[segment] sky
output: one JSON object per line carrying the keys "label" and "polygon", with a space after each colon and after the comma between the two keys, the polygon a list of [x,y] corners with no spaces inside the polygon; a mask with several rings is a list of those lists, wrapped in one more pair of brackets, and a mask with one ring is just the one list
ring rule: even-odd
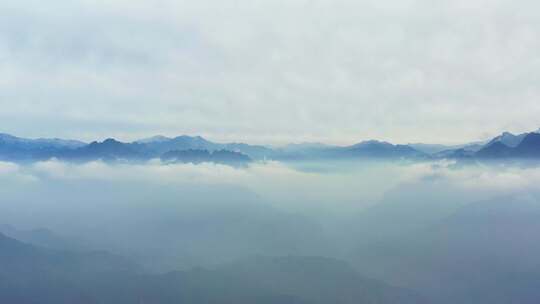
{"label": "sky", "polygon": [[58,137],[91,140],[114,137],[124,141],[155,135],[201,135],[216,141],[239,141],[251,143],[280,144],[288,142],[319,142],[349,144],[373,138],[399,143],[415,142],[456,143],[486,139],[503,131],[520,132],[535,130],[540,127],[540,7],[539,1],[481,0],[440,1],[436,0],[362,0],[350,1],[296,0],[193,1],[173,0],[140,1],[136,0],[72,1],[2,0],[0,4],[0,131],[26,137]]}

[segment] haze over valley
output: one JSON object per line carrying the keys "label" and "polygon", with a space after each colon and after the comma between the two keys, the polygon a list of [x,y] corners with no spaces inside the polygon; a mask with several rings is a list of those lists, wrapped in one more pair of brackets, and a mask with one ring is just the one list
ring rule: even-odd
{"label": "haze over valley", "polygon": [[[4,160],[0,162],[1,200],[0,210],[3,283],[0,298],[21,303],[132,303],[138,301],[165,303],[235,302],[242,303],[456,303],[508,303],[517,299],[522,303],[535,303],[540,275],[540,247],[536,246],[540,197],[537,186],[540,181],[540,168],[535,154],[517,157],[502,155],[485,156],[484,152],[498,145],[517,150],[530,146],[537,134],[532,132],[522,136],[522,142],[506,145],[507,133],[471,150],[469,155],[454,156],[464,147],[455,147],[453,153],[421,151],[410,146],[370,141],[349,147],[294,145],[278,149],[244,144],[216,144],[195,136],[122,143],[112,139],[88,144],[64,140],[29,140],[4,136],[0,146]],[[52,153],[49,159],[33,151]]]}
{"label": "haze over valley", "polygon": [[540,0],[232,0],[0,0],[0,304],[539,304],[540,290]]}

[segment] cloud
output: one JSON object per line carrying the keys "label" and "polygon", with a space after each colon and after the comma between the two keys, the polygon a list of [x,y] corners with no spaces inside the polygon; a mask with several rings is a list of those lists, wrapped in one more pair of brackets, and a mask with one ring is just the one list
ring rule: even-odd
{"label": "cloud", "polygon": [[115,184],[145,184],[169,187],[192,185],[205,185],[210,186],[225,185],[245,188],[277,202],[284,200],[285,204],[310,201],[325,202],[336,205],[347,203],[362,205],[373,203],[382,197],[388,191],[401,185],[409,187],[429,188],[433,185],[444,185],[457,191],[468,192],[483,192],[497,195],[527,191],[535,188],[540,181],[540,168],[534,167],[523,168],[511,165],[473,165],[456,167],[455,161],[442,161],[405,164],[359,162],[344,164],[327,164],[325,171],[299,170],[279,162],[257,162],[246,168],[235,168],[224,165],[208,163],[198,164],[165,164],[156,159],[142,164],[110,164],[99,161],[95,161],[82,164],[67,163],[53,159],[28,165],[21,165],[5,162],[0,163],[0,174],[4,179],[15,178],[26,180],[40,181],[44,183],[81,182],[105,182]]}
{"label": "cloud", "polygon": [[19,168],[20,167],[16,164],[7,162],[0,162],[0,175],[7,175],[12,174],[18,172]]}
{"label": "cloud", "polygon": [[428,183],[444,183],[463,191],[489,192],[495,195],[524,192],[534,190],[540,181],[540,170],[537,166],[523,167],[515,165],[502,164],[490,165],[476,165],[455,167],[455,162],[451,161],[439,161],[441,162],[415,164],[406,168],[402,177],[402,182],[413,181],[418,181]]}
{"label": "cloud", "polygon": [[38,179],[32,174],[27,174],[22,170],[20,166],[14,163],[0,161],[0,179],[4,184],[5,187],[9,187],[9,183],[26,183],[35,181]]}
{"label": "cloud", "polygon": [[7,131],[25,136],[59,136],[92,139],[114,136],[127,139],[159,133],[174,135],[184,133],[205,135],[218,140],[240,140],[254,142],[275,142],[312,140],[348,143],[374,137],[400,142],[415,141],[453,142],[493,135],[503,129],[518,131],[536,129],[540,112],[538,86],[540,28],[537,22],[538,3],[533,1],[518,4],[508,1],[308,1],[141,1],[59,1],[49,3],[7,0],[0,5],[5,17],[0,22],[0,67],[4,72],[0,77],[2,120]]}
{"label": "cloud", "polygon": [[[296,224],[306,231],[327,235],[331,240],[356,239],[355,227],[362,226],[360,213],[377,204],[384,210],[389,206],[398,210],[411,210],[421,218],[450,214],[467,203],[518,196],[532,201],[539,197],[540,168],[521,168],[510,166],[458,166],[451,162],[431,162],[408,164],[385,162],[365,162],[302,164],[301,170],[278,162],[256,163],[242,169],[212,164],[163,164],[157,160],[142,164],[111,164],[97,161],[81,164],[66,163],[54,160],[24,165],[0,163],[0,222],[25,229],[45,227],[94,242],[98,248],[113,248],[139,257],[158,252],[164,263],[178,262],[170,252],[182,252],[190,257],[201,257],[195,247],[214,258],[215,250],[228,242],[222,239],[221,229],[251,235],[251,226],[266,231],[281,227],[295,231]],[[197,237],[208,233],[213,237],[199,241]],[[235,240],[247,245],[242,236],[233,236]],[[343,245],[347,247],[353,243],[346,241]]]}
{"label": "cloud", "polygon": [[[197,165],[191,164],[164,164],[157,160],[139,164],[110,164],[98,161],[81,164],[66,163],[56,160],[51,160],[23,166],[7,163],[0,163],[0,175],[6,181],[16,184],[21,184],[16,180],[33,181],[36,188],[54,186],[59,189],[69,189],[74,185],[92,193],[92,188],[106,187],[119,193],[126,192],[136,193],[145,189],[175,193],[184,188],[195,188],[206,187],[211,191],[225,187],[251,192],[278,208],[298,212],[321,212],[325,210],[344,214],[352,210],[359,210],[378,202],[390,191],[402,191],[424,193],[442,191],[438,194],[434,193],[432,197],[451,197],[450,193],[460,193],[463,199],[475,200],[497,196],[533,191],[540,180],[540,168],[533,167],[525,168],[504,165],[490,166],[474,165],[457,167],[453,161],[426,162],[407,164],[359,162],[326,164],[310,164],[306,166],[327,167],[322,171],[297,169],[279,162],[258,162],[241,169],[217,164],[205,163]],[[15,187],[14,194],[19,188]]]}

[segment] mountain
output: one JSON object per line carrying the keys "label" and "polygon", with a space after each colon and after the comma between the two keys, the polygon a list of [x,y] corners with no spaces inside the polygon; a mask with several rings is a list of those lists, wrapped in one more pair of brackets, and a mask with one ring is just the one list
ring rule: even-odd
{"label": "mountain", "polygon": [[434,144],[414,143],[407,145],[417,150],[427,154],[436,154],[447,151],[458,150],[462,150],[466,152],[475,152],[482,148],[485,144],[485,142],[473,142],[465,144],[457,145],[448,145]]}
{"label": "mountain", "polygon": [[487,145],[475,154],[480,158],[540,158],[540,133],[531,132],[533,133],[528,133],[523,137],[518,145],[514,147],[507,146],[501,141],[495,141],[492,143]]}
{"label": "mountain", "polygon": [[79,148],[61,153],[57,157],[64,159],[79,160],[83,161],[88,160],[95,160],[99,159],[106,160],[142,160],[151,158],[155,153],[152,151],[147,149],[145,145],[136,143],[123,143],[111,138],[110,138],[100,142],[95,141],[89,144]]}
{"label": "mountain", "polygon": [[142,144],[134,143],[123,143],[111,138],[107,139],[102,142],[95,141],[89,144],[73,140],[51,139],[26,139],[4,134],[0,134],[0,159],[15,161],[30,161],[47,160],[53,158],[68,160],[84,161],[101,159],[106,160],[137,159],[146,159],[151,157],[155,153]]}
{"label": "mountain", "polygon": [[166,136],[160,135],[155,135],[155,136],[139,139],[133,142],[133,143],[142,144],[149,144],[166,142],[172,140],[172,138]]}
{"label": "mountain", "polygon": [[251,158],[260,160],[269,159],[275,158],[276,152],[270,148],[264,146],[256,145],[251,145],[243,143],[227,143],[229,144],[224,144],[222,150],[227,150],[242,153],[247,155]]}
{"label": "mountain", "polygon": [[[99,159],[109,161],[122,160],[141,161],[159,157],[166,162],[189,162],[194,163],[209,162],[240,165],[246,164],[251,161],[250,157],[242,153],[217,148],[222,145],[212,143],[200,137],[181,136],[171,139],[164,137],[155,137],[150,139],[128,143],[123,143],[111,138],[107,139],[102,142],[93,142],[85,146],[59,154],[57,158],[75,160],[95,160]],[[193,147],[210,147],[210,150]],[[180,149],[170,150],[175,147]]]}
{"label": "mountain", "polygon": [[407,145],[396,145],[386,142],[374,140],[369,140],[350,146],[335,146],[319,144],[297,144],[285,146],[277,151],[277,158],[281,160],[308,160],[310,159],[323,160],[363,159],[361,158],[382,159],[417,158],[424,157],[425,154]]}
{"label": "mountain", "polygon": [[293,152],[298,151],[313,150],[317,150],[330,148],[335,146],[328,145],[321,143],[315,142],[313,143],[308,142],[304,143],[296,143],[288,144],[279,150]]}
{"label": "mountain", "polygon": [[99,303],[92,289],[96,282],[105,281],[111,281],[113,277],[120,275],[124,276],[128,274],[135,275],[140,271],[138,266],[123,258],[103,252],[73,252],[50,249],[33,246],[8,237],[0,233],[0,303],[7,303],[49,304],[56,303]]}
{"label": "mountain", "polygon": [[155,143],[166,142],[172,140],[172,138],[160,135],[156,135],[151,137],[138,140],[134,141],[134,143],[145,144],[150,144]]}
{"label": "mountain", "polygon": [[461,147],[457,147],[453,146],[438,144],[434,144],[414,143],[410,143],[409,146],[417,150],[428,154],[432,154],[441,152],[447,150],[457,149]]}
{"label": "mountain", "polygon": [[184,135],[173,138],[169,138],[160,135],[135,141],[134,143],[145,144],[150,149],[159,154],[162,154],[171,151],[202,150],[206,150],[210,152],[221,150],[227,150],[233,152],[238,152],[246,155],[254,159],[258,159],[271,158],[274,153],[272,149],[263,146],[251,145],[243,143],[225,143],[225,144],[209,141],[199,136],[188,136]]}
{"label": "mountain", "polygon": [[510,157],[514,156],[513,154],[514,150],[510,147],[506,146],[504,143],[500,142],[497,141],[483,148],[476,153],[475,156],[481,158],[499,158]]}
{"label": "mountain", "polygon": [[306,160],[315,159],[320,160],[322,159],[339,157],[340,151],[341,147],[329,145],[327,145],[320,143],[302,143],[298,144],[289,144],[283,147],[276,149],[276,157],[281,160],[293,161],[296,160]]}
{"label": "mountain", "polygon": [[86,145],[84,142],[75,140],[69,140],[54,138],[47,138],[29,139],[17,137],[8,134],[0,133],[0,143],[5,144],[18,145],[22,147],[33,148],[42,148],[46,147],[53,148],[77,148]]}
{"label": "mountain", "polygon": [[407,145],[396,145],[386,142],[374,140],[369,140],[356,144],[352,146],[343,148],[344,153],[350,156],[355,157],[362,157],[385,158],[394,158],[421,157],[425,154]]}
{"label": "mountain", "polygon": [[467,150],[463,148],[458,148],[460,149],[454,149],[441,151],[433,154],[432,153],[432,157],[440,159],[463,159],[472,158],[476,155],[476,151]]}
{"label": "mountain", "polygon": [[68,251],[50,248],[40,247],[24,243],[0,233],[0,247],[1,275],[5,275],[6,271],[18,270],[22,273],[29,273],[43,271],[63,272],[61,271],[75,272],[89,274],[119,272],[130,272],[135,273],[141,270],[139,267],[125,258],[101,251],[88,251],[84,252]]}
{"label": "mountain", "polygon": [[532,157],[536,158],[540,157],[540,133],[528,133],[523,139],[517,147],[515,147],[515,154],[521,157]]}
{"label": "mountain", "polygon": [[[149,204],[143,208],[123,208],[114,212],[121,215],[108,222],[121,222],[125,218],[145,218],[146,220],[123,224],[118,231],[110,232],[110,238],[124,240],[122,244],[104,242],[99,239],[88,239],[94,244],[98,244],[99,248],[110,248],[114,245],[115,251],[134,259],[149,269],[161,272],[180,267],[184,269],[195,266],[217,264],[261,254],[276,256],[291,255],[330,255],[332,248],[328,246],[329,240],[324,232],[324,228],[316,221],[300,214],[286,212],[261,199],[257,194],[234,187],[213,185],[209,187],[204,187],[189,185],[178,185],[179,192],[185,199],[180,198],[166,215],[160,214],[165,211],[154,204]],[[131,231],[138,231],[135,235]]]}
{"label": "mountain", "polygon": [[14,238],[23,242],[42,247],[52,248],[66,250],[78,250],[87,249],[88,247],[85,243],[77,239],[60,236],[49,230],[44,228],[27,230],[23,230],[17,229],[9,225],[0,225],[0,233],[10,237]]}
{"label": "mountain", "polygon": [[[335,146],[316,143],[292,144],[281,148],[273,149],[265,146],[240,143],[216,143],[199,136],[191,136],[183,135],[172,138],[160,135],[129,142],[121,142],[111,138],[99,142],[95,141],[89,144],[74,140],[52,139],[25,139],[6,134],[0,134],[0,160],[17,161],[36,161],[54,158],[77,161],[103,160],[108,161],[126,160],[133,161],[142,161],[160,157],[165,154],[165,159],[170,157],[178,151],[192,151],[181,153],[177,157],[180,162],[183,157],[189,162],[211,161],[219,155],[222,162],[229,162],[232,158],[244,162],[248,161],[244,156],[254,160],[272,159],[286,161],[309,160],[335,160],[364,158],[379,159],[404,159],[450,158],[457,159],[494,158],[533,158],[538,156],[534,135],[539,135],[538,131],[516,135],[506,132],[494,138],[486,144],[474,143],[452,146],[421,144],[411,144],[403,145],[374,140],[365,141],[349,146]],[[220,151],[217,155],[195,156],[194,151],[206,151],[210,154]]]}
{"label": "mountain", "polygon": [[173,138],[169,138],[161,136],[157,136],[146,139],[140,140],[133,142],[136,143],[143,144],[157,153],[160,154],[175,150],[207,150],[212,151],[221,147],[220,145],[209,141],[199,136],[189,136],[183,135]]}
{"label": "mountain", "polygon": [[[0,160],[17,161],[36,161],[54,158],[77,161],[104,160],[110,161],[119,160],[145,160],[157,157],[170,151],[205,150],[212,152],[225,150],[234,153],[241,153],[253,159],[261,159],[270,158],[274,155],[274,151],[268,147],[239,143],[228,143],[224,144],[211,142],[199,136],[188,136],[184,135],[171,138],[160,135],[131,142],[121,142],[112,138],[107,139],[101,142],[95,141],[88,144],[74,140],[52,139],[29,139],[21,138],[7,134],[0,134]],[[232,155],[221,152],[215,155],[225,159]]]}
{"label": "mountain", "polygon": [[190,163],[197,164],[207,162],[234,165],[245,165],[253,160],[250,157],[242,153],[225,150],[218,150],[211,152],[204,150],[199,150],[189,149],[187,150],[175,150],[164,153],[160,158],[163,162],[172,163]]}
{"label": "mountain", "polygon": [[[410,144],[408,145],[422,152],[429,154],[436,159],[440,159],[444,158],[451,159],[468,159],[499,158],[528,158],[540,156],[537,152],[537,144],[530,142],[525,144],[529,147],[516,149],[528,135],[534,136],[540,133],[540,129],[529,133],[524,133],[516,135],[509,132],[504,132],[487,142],[477,142],[461,145],[450,146],[425,144]],[[528,141],[532,140],[530,137]]]}
{"label": "mountain", "polygon": [[76,303],[80,304],[177,303],[195,304],[202,303],[224,304],[228,303],[299,304],[313,304],[334,303],[338,304],[361,303],[387,304],[400,303],[425,303],[421,297],[410,291],[365,278],[343,262],[325,258],[305,257],[258,258],[245,260],[217,267],[211,270],[200,268],[157,275],[143,273],[137,266],[122,258],[103,252],[79,252],[59,251],[42,248],[27,244],[0,234],[0,303],[45,304],[61,304]]}
{"label": "mountain", "polygon": [[44,160],[53,157],[59,152],[71,150],[87,145],[82,142],[74,140],[52,139],[47,139],[43,138],[39,139],[28,139],[16,137],[8,134],[0,134],[0,159],[7,160]]}
{"label": "mountain", "polygon": [[0,159],[13,160],[46,160],[52,158],[77,161],[104,160],[108,161],[127,160],[147,160],[151,158],[162,157],[165,161],[196,162],[208,161],[225,163],[230,162],[247,162],[252,159],[259,160],[269,159],[288,160],[313,159],[332,159],[365,157],[374,158],[402,158],[423,156],[424,154],[407,145],[397,145],[373,140],[346,147],[342,147],[319,144],[305,144],[291,145],[276,150],[263,146],[240,143],[217,143],[209,141],[199,136],[180,136],[171,138],[160,135],[127,143],[110,138],[100,142],[96,141],[86,144],[81,142],[55,139],[26,140],[5,134],[0,137]]}
{"label": "mountain", "polygon": [[376,141],[368,141],[355,145],[346,147],[342,147],[319,144],[305,144],[291,145],[275,150],[262,146],[234,143],[222,144],[210,142],[200,137],[193,137],[183,136],[168,140],[165,138],[159,137],[157,141],[147,140],[145,145],[159,153],[161,152],[165,153],[170,151],[207,150],[208,152],[223,151],[229,151],[244,154],[253,159],[267,159],[290,160],[315,159],[332,159],[365,157],[376,158],[393,158],[420,157],[424,154],[406,145],[394,145],[389,143]]}
{"label": "mountain", "polygon": [[249,284],[250,278],[256,278],[255,282],[259,287],[278,294],[292,295],[310,303],[334,303],[338,304],[355,303],[425,303],[419,295],[409,290],[393,287],[376,280],[368,279],[360,274],[346,262],[330,258],[303,256],[271,257],[259,256],[251,259],[247,259],[216,268],[216,272],[224,272]]}
{"label": "mountain", "polygon": [[[431,157],[438,159],[446,158],[449,159],[467,159],[471,160],[486,159],[508,159],[531,158],[536,158],[540,157],[540,145],[537,138],[540,136],[540,129],[537,131],[515,135],[509,132],[505,132],[483,145],[476,143],[471,145],[449,149],[431,153]],[[415,145],[421,149],[425,146]]]}
{"label": "mountain", "polygon": [[158,302],[157,299],[163,299],[158,303],[210,303],[223,304],[228,303],[249,304],[254,303],[277,304],[324,304],[328,303],[343,304],[363,303],[382,304],[419,304],[426,303],[421,296],[409,290],[391,286],[378,281],[365,278],[344,262],[328,258],[299,256],[274,257],[259,256],[252,258],[242,259],[231,263],[218,265],[212,269],[196,268],[185,271],[179,271],[145,278],[144,285],[154,287],[158,286],[161,288],[148,292],[148,286],[138,291],[144,301],[150,303]]}
{"label": "mountain", "polygon": [[502,134],[494,138],[489,142],[486,145],[486,147],[498,142],[504,144],[505,146],[512,147],[512,148],[518,146],[528,133],[524,133],[517,135],[515,135],[509,132],[503,132]]}
{"label": "mountain", "polygon": [[[373,277],[416,290],[420,290],[434,303],[461,303],[465,304],[484,303],[502,304],[507,303],[536,303],[540,292],[540,238],[537,232],[540,228],[540,201],[538,195],[520,195],[499,197],[485,201],[461,204],[454,211],[443,217],[432,217],[431,223],[427,222],[412,229],[395,229],[400,225],[404,225],[403,219],[396,218],[391,209],[379,214],[369,213],[373,224],[370,229],[377,231],[388,231],[387,225],[392,225],[392,233],[379,233],[369,242],[364,237],[357,239],[360,245],[357,249],[356,265]],[[416,216],[413,209],[411,213],[411,221]],[[390,218],[395,218],[396,224],[391,223]]]}

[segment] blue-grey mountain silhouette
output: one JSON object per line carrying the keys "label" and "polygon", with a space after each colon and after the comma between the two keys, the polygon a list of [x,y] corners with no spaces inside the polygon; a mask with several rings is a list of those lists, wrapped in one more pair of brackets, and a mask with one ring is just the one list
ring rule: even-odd
{"label": "blue-grey mountain silhouette", "polygon": [[252,161],[250,157],[242,153],[225,150],[217,150],[210,152],[208,150],[194,149],[189,149],[187,150],[175,150],[164,153],[161,157],[161,161],[172,163],[192,163],[197,164],[205,162],[236,165],[244,165]]}
{"label": "blue-grey mountain silhouette", "polygon": [[412,144],[404,145],[375,140],[364,141],[350,146],[339,146],[316,143],[293,144],[278,148],[242,143],[216,143],[199,136],[178,136],[173,138],[159,135],[130,142],[123,142],[110,138],[101,142],[95,141],[88,144],[75,140],[51,139],[25,139],[6,134],[0,134],[0,160],[19,161],[28,162],[56,158],[64,160],[81,161],[101,160],[110,161],[141,161],[157,158],[170,162],[175,159],[179,162],[248,162],[252,160],[261,160],[270,159],[287,161],[310,160],[375,159],[412,159],[416,160],[448,158],[452,159],[517,158],[539,158],[537,138],[540,133],[534,132],[515,135],[506,131],[483,145],[479,142],[453,146],[422,144]]}
{"label": "blue-grey mountain silhouette", "polygon": [[361,302],[379,304],[391,304],[395,303],[412,304],[424,303],[423,299],[413,292],[376,281],[364,278],[345,263],[325,258],[302,257],[264,258],[236,262],[209,270],[198,268],[159,275],[143,273],[138,266],[120,257],[104,252],[80,252],[62,251],[34,246],[17,241],[0,233],[0,303],[79,304],[96,304],[160,303],[164,304],[183,303],[189,304],[208,303],[224,304],[228,303],[249,304],[253,303],[276,304],[288,303],[293,304],[317,304],[324,303],[349,304]]}

